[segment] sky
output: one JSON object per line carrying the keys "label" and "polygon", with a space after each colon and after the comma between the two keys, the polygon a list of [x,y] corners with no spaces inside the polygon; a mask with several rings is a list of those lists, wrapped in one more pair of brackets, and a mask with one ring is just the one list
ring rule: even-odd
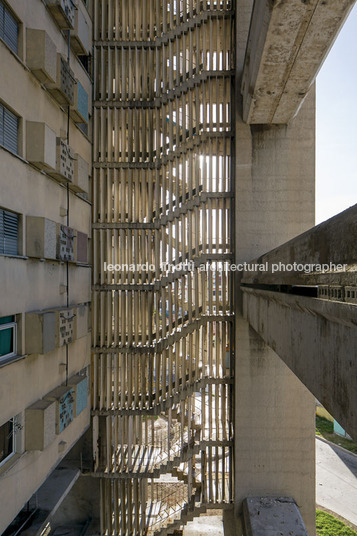
{"label": "sky", "polygon": [[316,156],[316,223],[323,221],[357,203],[357,4],[350,14],[319,73],[317,79]]}

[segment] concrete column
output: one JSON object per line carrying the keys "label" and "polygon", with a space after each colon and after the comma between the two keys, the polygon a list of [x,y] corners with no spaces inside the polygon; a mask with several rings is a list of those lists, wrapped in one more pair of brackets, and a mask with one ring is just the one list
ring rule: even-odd
{"label": "concrete column", "polygon": [[[293,496],[301,510],[304,521],[311,536],[315,534],[315,475],[314,398],[275,353],[266,346],[260,338],[239,315],[240,309],[239,274],[237,274],[236,289],[237,318],[236,327],[235,408],[235,486],[236,516],[241,510],[242,501],[246,496],[263,495],[280,495]],[[250,126],[242,122],[242,101],[239,91],[252,5],[252,0],[237,0],[236,113],[236,155],[235,258],[237,263],[251,260],[302,232],[314,225],[315,159],[315,96],[312,90],[295,120],[288,126]]]}
{"label": "concrete column", "polygon": [[315,467],[314,398],[284,363],[264,342],[242,317],[237,318],[237,347],[235,427],[235,489],[236,513],[240,512],[242,500],[249,496],[293,496],[300,510],[310,536],[315,533]]}

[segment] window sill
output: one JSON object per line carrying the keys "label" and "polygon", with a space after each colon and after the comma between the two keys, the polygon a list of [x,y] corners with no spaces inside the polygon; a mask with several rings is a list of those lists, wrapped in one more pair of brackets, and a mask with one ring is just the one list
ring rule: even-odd
{"label": "window sill", "polygon": [[1,359],[0,357],[0,368],[11,364],[26,358],[27,356],[27,354],[23,354],[25,355],[16,355],[8,357]]}
{"label": "window sill", "polygon": [[20,255],[16,255],[4,253],[5,254],[0,253],[0,257],[4,257],[23,260],[28,260],[29,257]]}
{"label": "window sill", "polygon": [[22,453],[14,453],[8,460],[4,460],[1,465],[0,468],[0,476],[2,476],[12,469],[12,468],[19,460],[23,455]]}
{"label": "window sill", "polygon": [[0,144],[0,148],[4,150],[10,154],[11,155],[25,163],[28,163],[22,156],[15,152],[11,150],[4,146],[5,145]]}
{"label": "window sill", "polygon": [[88,263],[83,263],[77,262],[75,263],[77,267],[92,268],[92,265]]}
{"label": "window sill", "polygon": [[12,50],[10,46],[0,37],[0,42],[12,55],[22,66],[25,70],[29,71],[29,69],[18,54]]}
{"label": "window sill", "polygon": [[[32,164],[20,155],[10,150],[6,147],[0,143],[0,148],[19,160],[23,163],[29,166],[34,170],[53,182],[57,184],[60,188],[66,188],[66,183],[61,183],[55,178],[48,174],[43,170],[41,170]],[[78,197],[83,201],[91,205],[92,205],[92,202],[81,197]],[[92,144],[90,140],[81,130],[82,135],[87,139],[88,143]],[[70,190],[70,194],[78,196],[77,193]],[[78,126],[76,127],[80,130]],[[27,258],[26,256],[22,258]]]}

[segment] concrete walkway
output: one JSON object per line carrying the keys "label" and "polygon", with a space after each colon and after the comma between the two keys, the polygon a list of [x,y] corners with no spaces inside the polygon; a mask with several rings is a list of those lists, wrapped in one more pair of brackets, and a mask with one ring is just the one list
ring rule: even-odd
{"label": "concrete walkway", "polygon": [[316,438],[316,503],[336,513],[357,526],[357,457]]}

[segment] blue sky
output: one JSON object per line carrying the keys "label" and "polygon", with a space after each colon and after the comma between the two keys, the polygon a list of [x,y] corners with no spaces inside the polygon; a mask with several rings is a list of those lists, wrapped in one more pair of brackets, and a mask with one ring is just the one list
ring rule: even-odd
{"label": "blue sky", "polygon": [[357,202],[357,6],[355,6],[341,31],[317,77],[317,108],[316,173],[316,223],[323,221],[349,207]]}

